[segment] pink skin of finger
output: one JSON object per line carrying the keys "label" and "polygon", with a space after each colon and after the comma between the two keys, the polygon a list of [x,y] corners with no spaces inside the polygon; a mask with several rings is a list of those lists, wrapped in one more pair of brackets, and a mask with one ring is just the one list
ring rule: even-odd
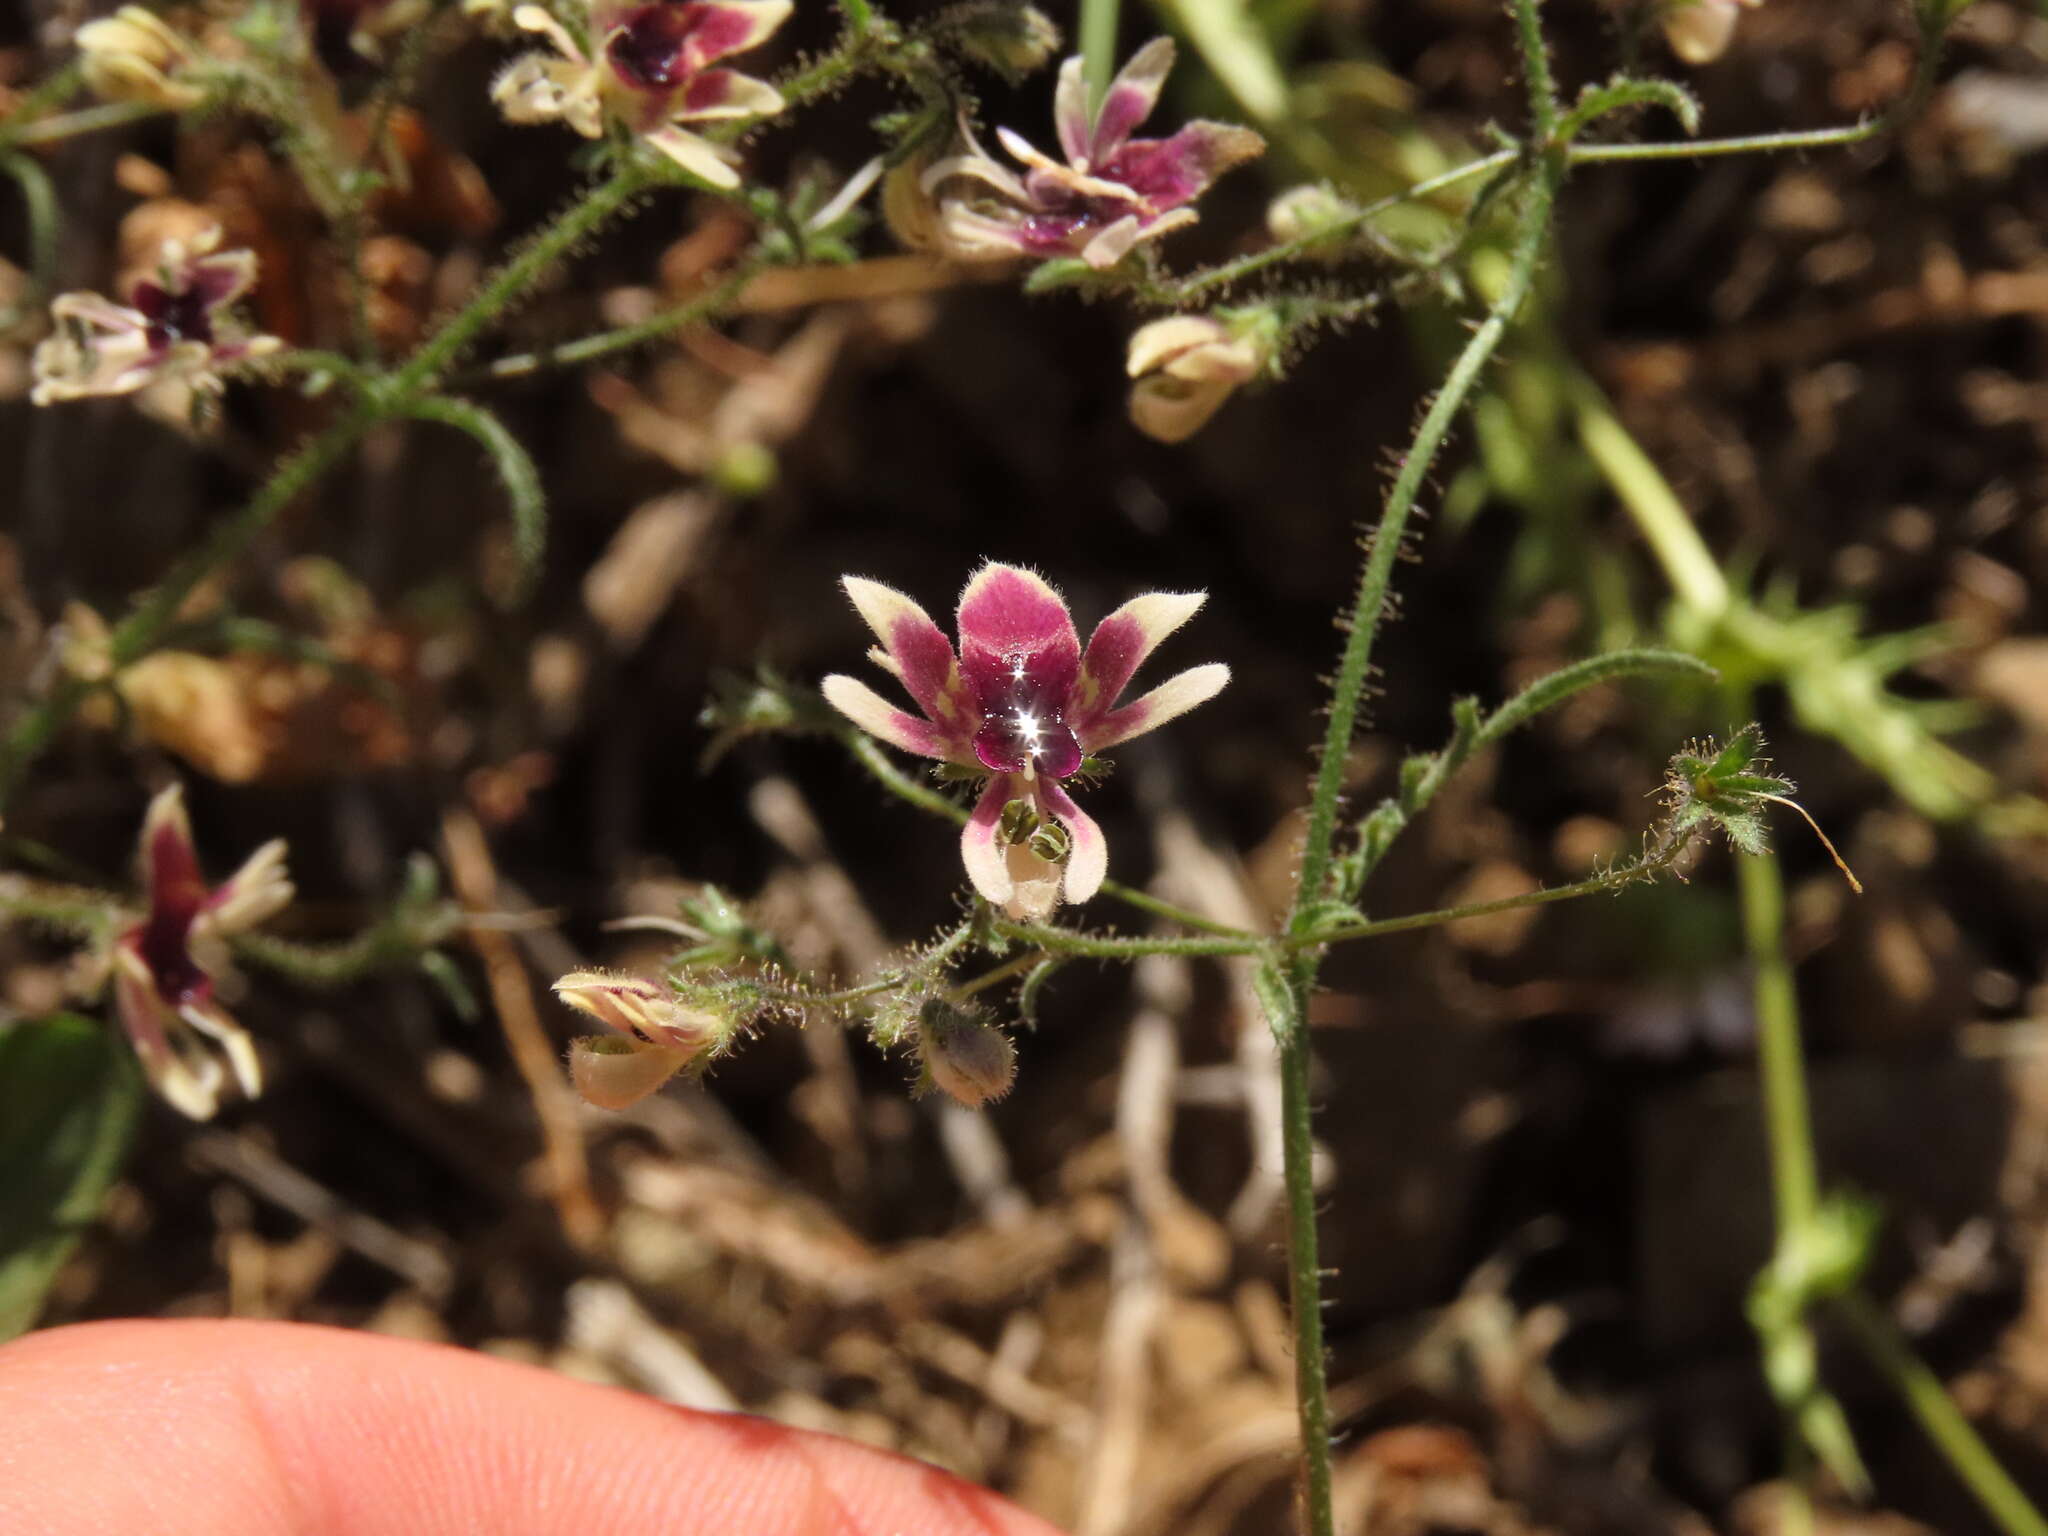
{"label": "pink skin of finger", "polygon": [[748,1416],[699,1413],[454,1348],[305,1325],[261,1322],[143,1321],[84,1324],[30,1335],[0,1349],[0,1529],[12,1536],[98,1536],[121,1530],[167,1536],[640,1536],[662,1531],[728,1536],[1060,1536],[1054,1528],[988,1492],[921,1463]]}

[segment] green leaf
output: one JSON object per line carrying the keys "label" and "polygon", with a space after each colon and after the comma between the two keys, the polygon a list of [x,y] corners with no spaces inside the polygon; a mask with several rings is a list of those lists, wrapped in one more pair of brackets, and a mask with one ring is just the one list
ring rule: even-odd
{"label": "green leaf", "polygon": [[1677,117],[1687,136],[1697,135],[1700,124],[1700,108],[1697,99],[1681,85],[1667,79],[1616,76],[1602,85],[1587,85],[1560,127],[1559,138],[1568,143],[1596,120],[1611,113],[1659,105]]}
{"label": "green leaf", "polygon": [[1612,679],[1663,672],[1713,681],[1718,675],[1713,667],[1695,657],[1679,651],[1657,648],[1631,648],[1597,655],[1559,669],[1536,681],[1494,712],[1476,732],[1474,746],[1487,746],[1587,688]]}
{"label": "green leaf", "polygon": [[1280,962],[1267,958],[1256,967],[1252,980],[1253,990],[1260,1003],[1276,1041],[1283,1047],[1298,1034],[1302,1023],[1295,1008],[1292,984]]}
{"label": "green leaf", "polygon": [[485,450],[505,491],[513,524],[514,545],[520,570],[519,598],[529,594],[537,580],[545,547],[546,504],[538,470],[530,455],[496,415],[472,402],[448,395],[419,400],[408,406],[408,413],[419,419],[435,421],[466,433]]}
{"label": "green leaf", "polygon": [[142,1098],[140,1074],[124,1043],[105,1026],[87,1018],[66,1014],[13,1026],[0,1035],[0,1341],[23,1332],[34,1324],[56,1273],[102,1205],[126,1158]]}

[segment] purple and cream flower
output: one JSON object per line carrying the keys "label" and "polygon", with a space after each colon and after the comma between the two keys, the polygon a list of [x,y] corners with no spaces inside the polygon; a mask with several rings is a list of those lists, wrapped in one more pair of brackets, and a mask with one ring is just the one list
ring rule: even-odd
{"label": "purple and cream flower", "polygon": [[266,920],[290,902],[293,892],[285,867],[286,844],[280,839],[264,844],[221,886],[209,888],[201,873],[180,788],[174,785],[153,798],[145,818],[140,847],[142,877],[149,904],[146,917],[117,936],[112,953],[116,1012],[153,1087],[178,1110],[194,1120],[212,1117],[227,1073],[206,1042],[217,1046],[244,1095],[254,1097],[261,1089],[261,1070],[250,1038],[220,1002],[219,989],[233,981],[227,940]]}
{"label": "purple and cream flower", "polygon": [[516,26],[547,38],[555,54],[533,53],[514,61],[493,84],[491,95],[508,120],[518,123],[561,121],[585,138],[601,138],[607,120],[618,122],[706,182],[724,188],[738,187],[740,179],[720,147],[681,124],[765,116],[780,112],[785,102],[774,86],[734,70],[712,67],[716,61],[759,45],[789,18],[794,0],[593,0],[588,13],[588,36],[597,40],[589,50],[540,4],[520,4],[511,15]]}
{"label": "purple and cream flower", "polygon": [[[1100,622],[1083,651],[1065,601],[1041,577],[1018,567],[992,563],[975,572],[958,601],[958,652],[924,609],[908,597],[871,580],[847,575],[841,584],[881,643],[869,656],[901,682],[920,713],[899,709],[850,675],[830,675],[821,686],[829,702],[862,729],[899,748],[988,777],[961,837],[964,865],[976,891],[1014,916],[1035,922],[1061,900],[1084,902],[1099,889],[1108,868],[1103,833],[1063,787],[1089,757],[1160,725],[1213,697],[1229,681],[1229,667],[1217,662],[1182,672],[1130,703],[1118,703],[1127,684],[1152,651],[1201,607],[1204,593],[1151,593],[1133,599]],[[1038,831],[1050,823],[1064,829],[1066,848],[1051,848]]]}
{"label": "purple and cream flower", "polygon": [[1255,309],[1241,312],[1220,311],[1214,316],[1176,315],[1148,323],[1131,336],[1127,357],[1127,372],[1134,381],[1129,403],[1130,418],[1141,431],[1162,442],[1180,443],[1199,431],[1238,387],[1260,376],[1272,363],[1275,329],[1268,311]]}
{"label": "purple and cream flower", "polygon": [[1078,256],[1097,269],[1112,266],[1137,245],[1197,221],[1193,204],[1221,174],[1262,152],[1265,142],[1248,128],[1206,121],[1191,122],[1165,140],[1130,137],[1153,110],[1176,53],[1172,41],[1161,37],[1142,48],[1114,79],[1097,110],[1090,113],[1081,57],[1069,58],[1061,68],[1055,99],[1056,128],[1065,163],[1055,161],[1006,128],[998,129],[999,142],[1024,169],[1021,175],[993,158],[964,130],[968,152],[937,162],[924,175],[925,190],[939,194],[938,242],[944,254],[961,260]]}
{"label": "purple and cream flower", "polygon": [[190,242],[165,241],[156,277],[136,280],[123,306],[93,292],[66,293],[50,303],[57,330],[37,347],[32,364],[35,382],[31,397],[36,405],[91,396],[128,394],[152,384],[175,380],[200,391],[217,392],[223,387],[221,371],[274,352],[283,344],[275,337],[250,333],[232,316],[232,306],[255,284],[256,258],[250,250],[217,251],[221,230],[215,225]]}
{"label": "purple and cream flower", "polygon": [[614,1034],[576,1038],[569,1049],[572,1081],[581,1098],[599,1108],[623,1109],[652,1093],[701,1056],[724,1042],[733,1032],[721,1016],[682,1004],[660,983],[638,975],[590,970],[567,973],[554,984],[554,992],[571,1008],[608,1026]]}

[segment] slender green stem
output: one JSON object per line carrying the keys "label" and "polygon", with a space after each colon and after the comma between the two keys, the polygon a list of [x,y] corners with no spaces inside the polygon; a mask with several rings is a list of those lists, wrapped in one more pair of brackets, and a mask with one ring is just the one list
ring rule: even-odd
{"label": "slender green stem", "polygon": [[530,352],[499,358],[475,372],[478,377],[494,379],[524,377],[552,368],[579,364],[627,350],[678,332],[725,310],[758,272],[770,263],[759,249],[747,253],[717,284],[702,293],[664,309],[639,322]]}
{"label": "slender green stem", "polygon": [[360,382],[365,372],[354,358],[336,351],[311,348],[295,348],[262,358],[252,372],[295,374],[327,374],[352,382]]}
{"label": "slender green stem", "polygon": [[1577,882],[1544,888],[1503,898],[1377,920],[1323,927],[1280,939],[1280,947],[1297,952],[1318,947],[1430,928],[1468,919],[1546,905],[1615,890],[1645,880],[1676,862],[1685,845],[1681,840],[1643,860],[1626,864]]}
{"label": "slender green stem", "polygon": [[1726,577],[1667,479],[1620,422],[1606,398],[1589,383],[1577,391],[1577,428],[1583,445],[1635,521],[1679,599],[1705,619],[1718,619],[1730,609],[1732,595]]}
{"label": "slender green stem", "polygon": [[1082,0],[1080,11],[1079,41],[1087,90],[1087,102],[1091,114],[1099,110],[1115,72],[1118,37],[1119,0]]}
{"label": "slender green stem", "polygon": [[1303,1445],[1301,1501],[1308,1536],[1332,1536],[1334,1525],[1327,1375],[1322,1334],[1320,1265],[1313,1184],[1309,1052],[1305,1022],[1319,967],[1316,911],[1327,894],[1348,754],[1394,567],[1417,496],[1464,403],[1531,290],[1548,235],[1551,210],[1565,170],[1560,156],[1539,155],[1521,204],[1508,280],[1484,322],[1477,328],[1427,412],[1391,488],[1349,616],[1349,634],[1332,691],[1328,723],[1313,791],[1288,935],[1301,942],[1285,970],[1286,1018],[1271,1015],[1279,999],[1268,996],[1269,1019],[1278,1043],[1283,1089],[1284,1175],[1289,1213],[1289,1264],[1296,1343],[1297,1400]]}
{"label": "slender green stem", "polygon": [[1033,968],[1044,960],[1045,956],[1036,952],[1028,952],[1003,963],[951,989],[950,996],[955,1001],[963,1000]]}
{"label": "slender green stem", "polygon": [[1737,856],[1743,925],[1754,974],[1759,1060],[1779,1239],[1781,1243],[1810,1224],[1819,1203],[1819,1184],[1812,1135],[1796,996],[1791,968],[1783,944],[1784,892],[1775,857],[1767,854]]}
{"label": "slender green stem", "polygon": [[[1800,1241],[1813,1222],[1820,1199],[1793,976],[1783,945],[1784,891],[1775,857],[1767,853],[1736,857],[1742,919],[1752,970],[1758,1037],[1757,1048],[1763,1095],[1776,1228],[1774,1263]],[[1812,1532],[1815,1528],[1812,1492],[1815,1459],[1789,1405],[1780,1404],[1785,1416],[1784,1523],[1790,1530]],[[1768,1374],[1772,1338],[1763,1334]],[[1805,1318],[1795,1318],[1788,1325],[1802,1331],[1808,1328]]]}
{"label": "slender green stem", "polygon": [[1903,1400],[1923,1430],[1994,1523],[2009,1536],[2048,1536],[2048,1521],[2001,1466],[1933,1372],[1917,1358],[1883,1310],[1861,1291],[1850,1291],[1836,1303],[1858,1344]]}
{"label": "slender green stem", "polygon": [[1671,142],[1632,142],[1608,144],[1573,144],[1567,152],[1574,167],[1585,164],[1698,158],[1755,153],[1778,153],[1852,146],[1875,138],[1891,124],[1890,117],[1875,117],[1856,124],[1833,128]]}
{"label": "slender green stem", "polygon": [[1463,164],[1360,207],[1308,234],[1189,275],[1176,283],[1164,285],[1162,301],[1181,305],[1230,286],[1271,266],[1307,256],[1328,247],[1332,239],[1356,229],[1393,208],[1434,195],[1469,180],[1504,169],[1516,160],[1522,151],[1510,147]]}
{"label": "slender green stem", "polygon": [[411,397],[433,382],[483,331],[529,291],[536,281],[575,247],[621,211],[652,184],[650,172],[630,161],[586,192],[490,277],[465,307],[415,352],[390,380],[389,389],[394,396]]}
{"label": "slender green stem", "polygon": [[1526,92],[1529,98],[1534,139],[1539,146],[1548,148],[1556,138],[1559,113],[1557,90],[1547,45],[1542,33],[1539,14],[1539,0],[1513,0],[1512,8],[1518,31],[1518,44],[1524,71]]}
{"label": "slender green stem", "polygon": [[1550,210],[1563,172],[1559,161],[1543,158],[1525,196],[1508,279],[1497,301],[1458,357],[1403,458],[1373,540],[1349,619],[1349,636],[1333,686],[1327,726],[1310,805],[1295,910],[1295,924],[1325,893],[1350,746],[1393,571],[1418,495],[1470,393],[1532,287],[1548,234]]}
{"label": "slender green stem", "polygon": [[902,772],[873,739],[857,729],[847,728],[835,732],[843,746],[880,786],[917,808],[958,825],[965,825],[969,812],[946,796]]}
{"label": "slender green stem", "polygon": [[[645,173],[628,165],[571,206],[492,277],[400,370],[384,379],[335,422],[281,462],[240,511],[214,529],[205,542],[141,600],[111,636],[111,663],[116,672],[150,652],[176,621],[179,610],[203,580],[235,559],[291,502],[345,457],[379,421],[409,415],[441,370],[571,248],[624,206],[648,184]],[[67,677],[17,721],[0,746],[0,805],[4,805],[32,761],[50,746],[63,726],[103,681]]]}
{"label": "slender green stem", "polygon": [[1284,1027],[1273,1021],[1280,1043],[1278,1064],[1282,1087],[1281,1136],[1288,1237],[1291,1324],[1295,1358],[1297,1413],[1303,1460],[1296,1497],[1306,1536],[1335,1536],[1335,1523],[1331,1460],[1332,1431],[1323,1322],[1322,1270],[1319,1252],[1317,1194],[1313,1178],[1314,1154],[1312,1067],[1303,989],[1296,987],[1291,998],[1292,1017]]}
{"label": "slender green stem", "polygon": [[43,114],[72,97],[83,83],[83,52],[74,51],[68,59],[40,81],[14,99],[12,109],[0,123],[0,145],[19,143],[18,133],[45,119]]}
{"label": "slender green stem", "polygon": [[17,127],[0,130],[0,142],[10,147],[50,144],[88,133],[125,125],[151,117],[164,115],[165,108],[142,103],[122,101],[106,103],[37,119]]}
{"label": "slender green stem", "polygon": [[1140,889],[1106,879],[1100,888],[1102,894],[1132,907],[1166,919],[1198,932],[1237,939],[1257,939],[1262,936],[1232,924],[1215,920],[1152,895]]}
{"label": "slender green stem", "polygon": [[92,939],[108,933],[136,916],[115,896],[85,887],[55,884],[14,874],[0,874],[0,919],[39,925],[79,938]]}
{"label": "slender green stem", "polygon": [[856,38],[864,35],[872,28],[875,18],[875,13],[870,0],[836,0],[845,21],[849,35]]}
{"label": "slender green stem", "polygon": [[[30,252],[28,266],[30,280],[19,302],[22,308],[42,300],[54,285],[58,263],[62,213],[58,197],[49,175],[33,157],[0,149],[0,171],[13,179],[21,191],[25,210]],[[10,315],[18,315],[22,309],[10,306]]]}
{"label": "slender green stem", "polygon": [[997,917],[992,926],[996,934],[1031,946],[1045,954],[1122,961],[1153,955],[1192,957],[1249,955],[1270,952],[1274,941],[1255,936],[1194,938],[1108,935],[1054,926],[1023,923]]}

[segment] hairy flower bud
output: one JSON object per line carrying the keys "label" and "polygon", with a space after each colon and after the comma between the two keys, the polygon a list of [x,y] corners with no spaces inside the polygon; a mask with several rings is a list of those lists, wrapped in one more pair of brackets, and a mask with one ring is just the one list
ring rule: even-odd
{"label": "hairy flower bud", "polygon": [[201,104],[205,92],[177,76],[194,62],[190,45],[152,12],[138,5],[126,5],[110,16],[81,26],[74,38],[81,53],[81,69],[89,88],[108,101],[130,101],[181,112]]}
{"label": "hairy flower bud", "polygon": [[999,0],[995,3],[970,5],[957,14],[952,35],[962,53],[1015,84],[1049,63],[1061,44],[1061,33],[1051,19],[1035,6],[1015,4]]}
{"label": "hairy flower bud", "polygon": [[1174,316],[1147,324],[1134,334],[1129,345],[1126,370],[1135,381],[1128,406],[1133,423],[1144,433],[1166,443],[1179,443],[1199,431],[1238,387],[1259,375],[1273,358],[1273,324],[1264,310],[1211,316]]}
{"label": "hairy flower bud", "polygon": [[1273,238],[1286,244],[1336,232],[1336,227],[1355,212],[1354,206],[1325,185],[1308,184],[1292,188],[1273,199],[1267,210],[1267,228]]}
{"label": "hairy flower bud", "polygon": [[923,1006],[920,1019],[919,1046],[925,1087],[935,1087],[966,1107],[977,1108],[1008,1093],[1015,1076],[1016,1052],[1006,1034],[985,1019],[946,1002],[934,999]]}
{"label": "hairy flower bud", "polygon": [[1732,39],[1741,9],[1759,4],[1761,0],[1664,0],[1663,27],[1667,43],[1683,62],[1694,65],[1711,64],[1725,53]]}

